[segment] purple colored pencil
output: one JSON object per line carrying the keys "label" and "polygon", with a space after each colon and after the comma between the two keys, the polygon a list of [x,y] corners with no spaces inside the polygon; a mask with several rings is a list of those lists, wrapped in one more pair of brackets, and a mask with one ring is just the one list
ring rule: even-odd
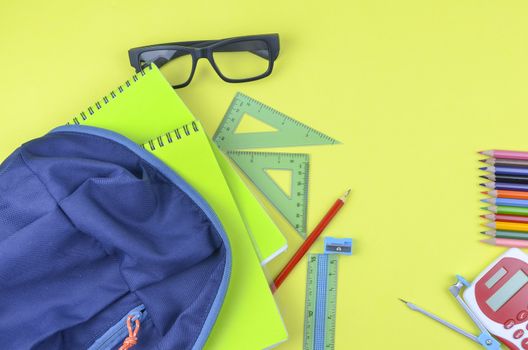
{"label": "purple colored pencil", "polygon": [[492,166],[488,167],[483,167],[479,169],[485,171],[492,173],[496,175],[501,175],[522,176],[527,176],[528,174],[528,168],[524,167],[513,167]]}
{"label": "purple colored pencil", "polygon": [[523,191],[528,191],[528,184],[509,183],[497,182],[487,182],[489,183],[485,183],[481,184],[481,186],[494,190],[494,189],[498,190],[502,190]]}

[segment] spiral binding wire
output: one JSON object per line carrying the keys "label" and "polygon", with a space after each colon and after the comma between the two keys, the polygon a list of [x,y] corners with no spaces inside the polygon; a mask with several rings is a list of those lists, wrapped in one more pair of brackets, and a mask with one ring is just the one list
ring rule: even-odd
{"label": "spiral binding wire", "polygon": [[197,121],[194,121],[190,123],[176,129],[163,135],[149,141],[139,146],[146,150],[155,151],[156,149],[164,147],[176,141],[180,140],[184,138],[200,131]]}
{"label": "spiral binding wire", "polygon": [[123,93],[129,88],[133,87],[133,83],[137,82],[150,71],[154,68],[150,65],[145,67],[136,74],[132,76],[132,83],[129,79],[125,82],[124,86],[122,85],[117,88],[117,93],[115,90],[110,92],[107,96],[104,96],[101,101],[96,102],[93,106],[89,106],[87,110],[80,113],[79,116],[74,117],[67,125],[73,125],[71,124],[80,125],[81,121],[85,121],[92,116],[99,110]]}

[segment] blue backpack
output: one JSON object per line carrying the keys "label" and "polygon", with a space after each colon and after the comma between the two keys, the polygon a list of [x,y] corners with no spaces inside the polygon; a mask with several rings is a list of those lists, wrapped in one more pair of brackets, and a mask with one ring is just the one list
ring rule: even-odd
{"label": "blue backpack", "polygon": [[55,130],[43,137],[23,145],[0,166],[0,343],[2,349],[11,350],[67,349],[112,350],[122,349],[145,350],[201,349],[205,345],[222,305],[229,281],[231,266],[231,255],[228,239],[216,215],[202,198],[174,172],[152,155],[122,136],[105,130],[82,126],[67,126]]}

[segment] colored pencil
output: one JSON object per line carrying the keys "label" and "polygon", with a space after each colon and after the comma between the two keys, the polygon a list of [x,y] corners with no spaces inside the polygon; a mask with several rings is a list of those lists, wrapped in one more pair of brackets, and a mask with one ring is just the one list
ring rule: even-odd
{"label": "colored pencil", "polygon": [[271,288],[274,293],[282,284],[287,277],[317,239],[330,223],[345,204],[347,198],[352,190],[348,190],[344,195],[337,200],[320,222],[299,248],[275,279]]}
{"label": "colored pencil", "polygon": [[514,167],[491,166],[487,167],[482,167],[478,169],[488,172],[493,173],[496,175],[502,175],[523,176],[528,176],[528,168],[518,167]]}
{"label": "colored pencil", "polygon": [[524,166],[528,167],[528,160],[507,159],[486,158],[488,159],[481,159],[480,161],[487,164],[491,165],[500,166]]}
{"label": "colored pencil", "polygon": [[521,223],[528,223],[528,216],[507,215],[503,214],[488,214],[486,215],[482,215],[481,217],[488,220],[493,221],[516,222]]}
{"label": "colored pencil", "polygon": [[480,152],[483,155],[496,158],[503,159],[511,159],[528,160],[528,152],[511,151],[503,150],[489,150]]}
{"label": "colored pencil", "polygon": [[500,182],[507,183],[511,183],[528,184],[528,176],[521,176],[501,175],[497,175],[490,174],[486,175],[481,175],[480,177],[487,180]]}
{"label": "colored pencil", "polygon": [[492,237],[499,238],[513,239],[528,240],[528,233],[524,232],[509,231],[501,230],[488,230],[490,231],[481,232],[481,233]]}
{"label": "colored pencil", "polygon": [[524,223],[508,222],[494,221],[496,222],[491,222],[484,224],[487,227],[499,230],[511,231],[524,232],[528,232],[528,224]]}
{"label": "colored pencil", "polygon": [[511,239],[495,238],[491,238],[493,239],[481,240],[481,242],[492,245],[499,246],[514,248],[528,248],[528,241],[524,240]]}
{"label": "colored pencil", "polygon": [[528,208],[521,207],[503,206],[490,206],[481,209],[487,210],[493,213],[500,214],[513,215],[528,216]]}
{"label": "colored pencil", "polygon": [[503,190],[520,191],[528,191],[528,185],[526,184],[515,184],[499,182],[487,182],[489,183],[485,183],[479,184],[482,186],[491,189]]}
{"label": "colored pencil", "polygon": [[500,198],[501,198],[523,199],[528,200],[528,192],[517,191],[499,190],[494,190],[487,192],[483,192],[481,193],[486,194],[493,197]]}
{"label": "colored pencil", "polygon": [[500,206],[504,206],[523,207],[528,207],[528,200],[517,199],[501,198],[484,198],[486,199],[481,199],[481,201],[487,203]]}

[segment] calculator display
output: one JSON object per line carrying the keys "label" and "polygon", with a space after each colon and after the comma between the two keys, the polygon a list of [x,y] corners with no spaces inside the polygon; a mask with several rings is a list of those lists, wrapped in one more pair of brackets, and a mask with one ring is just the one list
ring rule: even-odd
{"label": "calculator display", "polygon": [[516,320],[520,311],[527,310],[528,306],[528,265],[521,260],[511,257],[505,257],[489,270],[475,285],[475,291],[476,301],[479,307],[488,318],[502,325],[509,322],[522,323]]}
{"label": "calculator display", "polygon": [[488,305],[493,311],[497,311],[516,294],[528,283],[528,276],[521,270],[519,270],[494,294],[486,301]]}

